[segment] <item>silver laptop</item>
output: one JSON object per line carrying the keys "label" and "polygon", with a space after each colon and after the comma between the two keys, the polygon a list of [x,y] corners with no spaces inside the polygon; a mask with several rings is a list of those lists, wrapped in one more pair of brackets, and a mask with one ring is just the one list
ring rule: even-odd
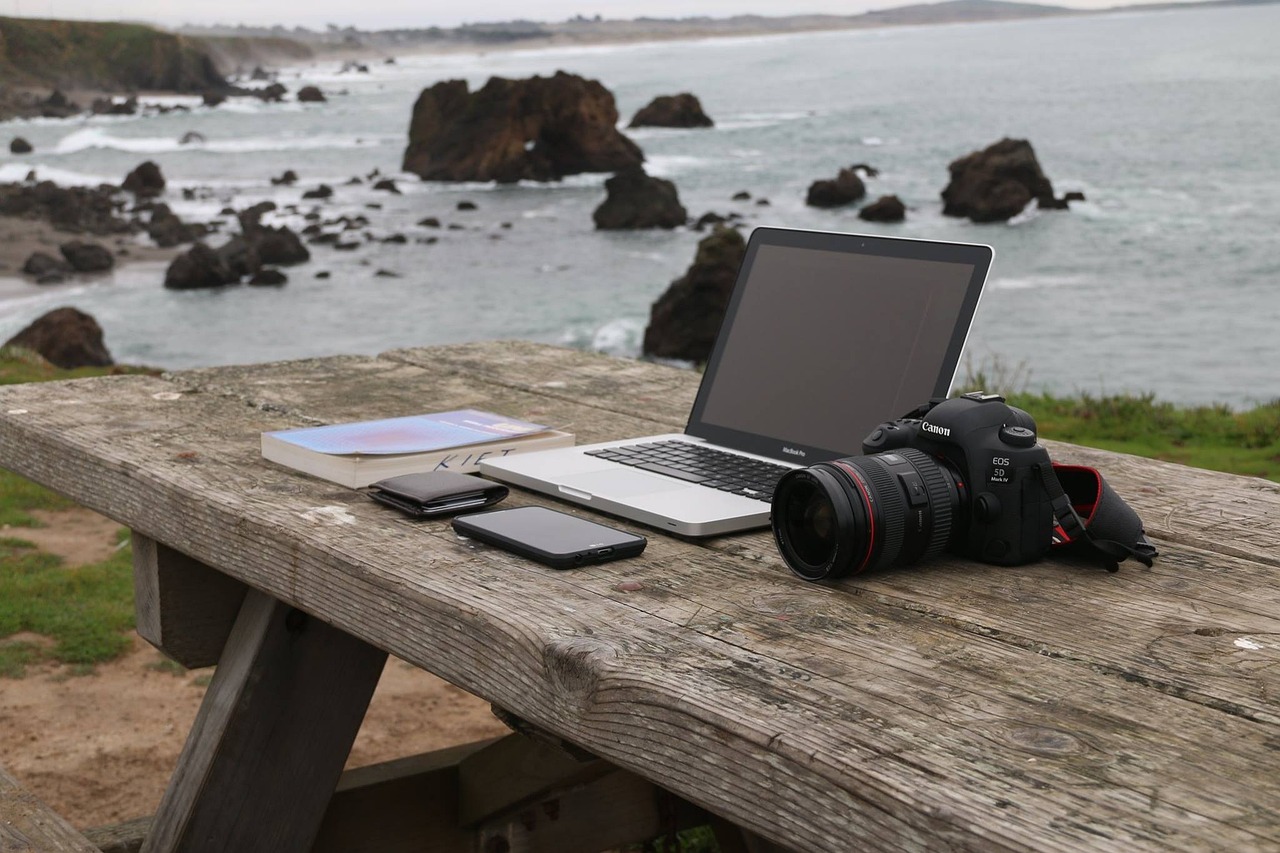
{"label": "silver laptop", "polygon": [[989,246],[761,227],[752,231],[740,271],[685,432],[515,455],[481,462],[480,469],[487,476],[685,536],[715,535],[768,525],[773,485],[790,468],[861,453],[861,441],[875,426],[949,392],[992,259]]}

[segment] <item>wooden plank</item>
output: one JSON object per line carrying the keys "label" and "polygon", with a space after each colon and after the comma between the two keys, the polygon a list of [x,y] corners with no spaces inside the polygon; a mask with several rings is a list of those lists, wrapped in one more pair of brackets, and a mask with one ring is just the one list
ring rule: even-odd
{"label": "wooden plank", "polygon": [[[1196,661],[1195,649],[1178,646],[1159,658],[1113,639],[1111,627],[1132,621],[1150,644],[1166,615],[1198,628],[1194,583],[1213,570],[1213,606],[1263,617],[1248,601],[1247,588],[1268,589],[1273,569],[1171,545],[1188,561],[1122,596],[1102,591],[1147,576],[1125,570],[1102,585],[1087,571],[1070,584],[1056,562],[1009,571],[947,559],[918,570],[826,587],[793,580],[761,534],[723,539],[708,548],[655,536],[644,559],[560,574],[456,540],[444,524],[414,524],[384,512],[357,494],[264,467],[256,457],[256,431],[303,414],[246,406],[243,399],[184,392],[180,401],[152,401],[150,387],[74,388],[75,398],[104,411],[87,426],[51,388],[23,392],[24,416],[0,417],[4,459],[85,495],[113,498],[116,517],[154,525],[157,537],[326,618],[772,839],[810,850],[940,845],[997,849],[1264,847],[1276,844],[1278,798],[1264,760],[1279,743],[1275,724],[1169,693],[1141,673]],[[568,414],[599,434],[641,422],[497,384],[476,393]],[[1253,663],[1196,682],[1211,696],[1241,692],[1247,678],[1267,688],[1270,647],[1241,649],[1225,634],[1223,652]],[[466,387],[447,375],[414,381],[404,392],[409,401],[460,399]],[[177,449],[199,442],[201,461],[178,461]],[[1276,691],[1256,697],[1258,710],[1275,709]],[[331,397],[360,383],[330,379]],[[317,398],[309,411],[322,418],[329,410]],[[1036,621],[1048,623],[1063,636],[1041,634]],[[1110,670],[1095,663],[1111,657],[1124,663]],[[911,577],[910,597],[892,585]]]}
{"label": "wooden plank", "polygon": [[248,589],[244,584],[136,531],[131,537],[134,571],[136,625],[139,634],[164,654],[190,670],[217,664]]}
{"label": "wooden plank", "polygon": [[98,853],[97,849],[64,819],[20,785],[16,779],[0,768],[0,852],[5,853]]}
{"label": "wooden plank", "polygon": [[85,836],[100,853],[139,853],[154,820],[150,815],[116,824],[88,829],[85,832]]}
{"label": "wooden plank", "polygon": [[475,832],[461,827],[458,820],[459,798],[459,764],[495,741],[490,740],[443,749],[428,754],[406,758],[345,772],[325,813],[312,853],[470,853],[474,848]]}
{"label": "wooden plank", "polygon": [[166,851],[305,851],[310,848],[384,664],[386,653],[254,590],[246,599],[143,849],[147,853]]}
{"label": "wooden plank", "polygon": [[535,800],[546,797],[548,790],[576,785],[586,785],[615,769],[603,760],[581,761],[547,743],[533,740],[523,735],[514,734],[498,740],[467,758],[459,767],[459,785],[460,795],[458,822],[464,826],[479,824],[501,813],[525,806]]}

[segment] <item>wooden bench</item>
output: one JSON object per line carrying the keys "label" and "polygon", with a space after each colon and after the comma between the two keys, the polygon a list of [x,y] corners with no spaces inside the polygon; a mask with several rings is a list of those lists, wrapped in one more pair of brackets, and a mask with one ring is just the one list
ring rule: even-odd
{"label": "wooden bench", "polygon": [[98,849],[64,819],[21,786],[16,780],[0,767],[0,853],[99,853]]}
{"label": "wooden bench", "polygon": [[[643,558],[560,573],[454,536],[445,522],[412,522],[351,491],[263,462],[257,438],[265,430],[474,406],[569,428],[585,443],[680,429],[698,384],[690,371],[508,341],[185,372],[160,377],[119,377],[0,389],[0,463],[133,528],[140,631],[189,666],[218,660],[218,670],[148,838],[146,850],[308,850],[337,836],[329,821],[345,760],[387,652],[427,669],[503,708],[530,731],[606,762],[646,786],[639,796],[618,797],[632,816],[656,790],[749,831],[739,850],[768,843],[805,851],[932,849],[1013,850],[1280,849],[1280,486],[1052,442],[1055,460],[1096,465],[1142,515],[1163,554],[1151,570],[1128,563],[1115,575],[1055,559],[1008,569],[950,557],[913,568],[818,585],[797,580],[783,566],[767,530],[692,543],[652,532]],[[548,850],[521,833],[556,822],[528,792],[486,820],[461,825],[485,850]],[[585,830],[619,820],[591,805]],[[489,779],[514,777],[521,763],[508,756]],[[551,502],[516,489],[509,505]]]}

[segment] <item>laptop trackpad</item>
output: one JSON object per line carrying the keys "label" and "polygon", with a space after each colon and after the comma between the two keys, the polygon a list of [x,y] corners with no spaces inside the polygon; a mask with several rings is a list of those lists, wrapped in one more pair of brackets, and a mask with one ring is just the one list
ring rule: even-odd
{"label": "laptop trackpad", "polygon": [[614,498],[624,498],[665,491],[689,489],[689,484],[663,476],[620,467],[617,469],[566,476],[559,481],[563,486],[595,496]]}

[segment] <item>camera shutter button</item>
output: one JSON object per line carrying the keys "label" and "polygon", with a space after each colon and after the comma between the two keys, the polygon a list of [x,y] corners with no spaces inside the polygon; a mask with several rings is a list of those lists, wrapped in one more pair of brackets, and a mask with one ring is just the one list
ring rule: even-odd
{"label": "camera shutter button", "polygon": [[1032,430],[1025,427],[1005,425],[999,430],[999,438],[1006,444],[1014,447],[1027,448],[1035,446],[1036,442],[1036,433]]}

